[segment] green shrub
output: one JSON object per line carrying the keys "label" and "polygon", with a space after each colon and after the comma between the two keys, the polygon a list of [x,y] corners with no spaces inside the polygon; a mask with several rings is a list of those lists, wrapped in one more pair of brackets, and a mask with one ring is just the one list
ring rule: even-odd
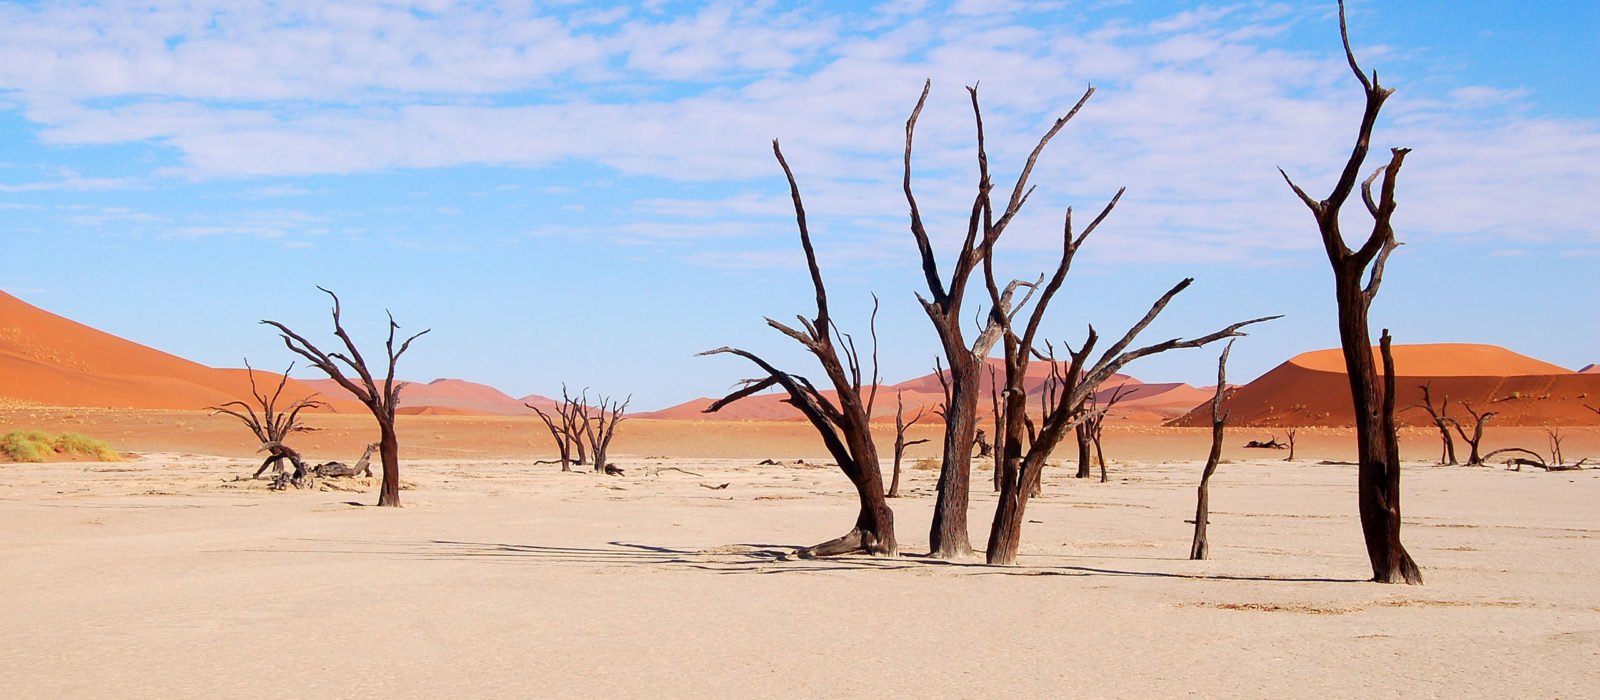
{"label": "green shrub", "polygon": [[54,448],[57,453],[64,454],[80,454],[92,457],[99,461],[119,461],[122,457],[110,448],[104,441],[74,433],[64,433],[55,439]]}
{"label": "green shrub", "polygon": [[52,436],[42,431],[31,430],[27,431],[12,431],[0,437],[0,452],[15,462],[42,462],[57,454],[80,454],[102,461],[116,461],[122,458],[103,441],[73,433]]}

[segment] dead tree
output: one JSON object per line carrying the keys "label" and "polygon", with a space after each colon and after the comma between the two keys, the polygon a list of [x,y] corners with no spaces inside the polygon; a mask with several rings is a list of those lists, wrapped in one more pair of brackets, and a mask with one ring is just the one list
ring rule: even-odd
{"label": "dead tree", "polygon": [[1458,463],[1456,458],[1454,442],[1451,435],[1449,426],[1456,422],[1448,416],[1448,395],[1444,396],[1440,405],[1437,409],[1433,406],[1430,390],[1432,382],[1419,385],[1422,393],[1422,402],[1411,406],[1411,408],[1419,408],[1426,411],[1439,432],[1441,437],[1442,449],[1439,465],[1454,465]]}
{"label": "dead tree", "polygon": [[562,402],[560,406],[564,427],[569,444],[575,451],[575,465],[582,466],[589,463],[589,455],[584,426],[588,424],[590,419],[586,387],[577,398],[571,397],[564,383],[562,389]]}
{"label": "dead tree", "polygon": [[1283,461],[1293,461],[1295,457],[1296,429],[1294,428],[1288,428],[1286,431],[1287,434],[1288,454]]}
{"label": "dead tree", "polygon": [[[380,384],[369,370],[367,363],[342,326],[340,301],[336,294],[318,286],[332,298],[332,317],[335,335],[342,343],[347,352],[325,353],[305,338],[277,321],[265,320],[260,322],[278,329],[287,349],[304,357],[367,407],[378,423],[380,436],[379,449],[383,470],[378,506],[400,506],[398,440],[395,428],[395,415],[403,383],[397,383],[394,378],[397,361],[409,348],[412,342],[432,329],[427,329],[411,336],[396,347],[394,333],[400,328],[390,313],[386,346],[387,370]],[[355,379],[346,375],[341,365],[355,372]]]}
{"label": "dead tree", "polygon": [[1105,407],[1098,409],[1096,400],[1091,397],[1089,409],[1083,418],[1083,424],[1088,426],[1089,437],[1094,449],[1095,457],[1099,464],[1100,482],[1105,484],[1108,480],[1107,473],[1107,464],[1103,454],[1102,437],[1105,419],[1109,412],[1124,395],[1127,383],[1117,387],[1109,398]]}
{"label": "dead tree", "polygon": [[[1422,583],[1420,571],[1400,541],[1401,525],[1398,442],[1392,415],[1383,415],[1382,403],[1392,404],[1392,393],[1381,403],[1378,373],[1374,363],[1368,326],[1368,309],[1380,286],[1387,257],[1398,245],[1391,223],[1397,178],[1409,148],[1393,148],[1390,160],[1361,182],[1362,199],[1374,223],[1370,234],[1357,251],[1347,247],[1340,229],[1340,210],[1355,188],[1369,149],[1371,134],[1382,105],[1394,90],[1379,86],[1376,71],[1369,80],[1359,67],[1350,47],[1342,0],[1339,4],[1341,38],[1347,63],[1364,90],[1365,106],[1355,145],[1329,197],[1320,201],[1313,199],[1280,168],[1280,174],[1314,216],[1335,277],[1335,295],[1342,352],[1351,389],[1357,431],[1358,473],[1358,501],[1364,539],[1375,582]],[[1373,197],[1372,185],[1381,176],[1382,180],[1379,197]]]}
{"label": "dead tree", "polygon": [[381,447],[381,443],[370,443],[365,448],[362,454],[352,466],[336,461],[331,461],[317,464],[311,468],[311,472],[322,478],[346,478],[361,475],[365,477],[371,477],[370,458],[373,452]]}
{"label": "dead tree", "polygon": [[1493,411],[1478,413],[1470,403],[1462,402],[1462,406],[1472,418],[1473,429],[1470,437],[1466,432],[1459,421],[1451,421],[1457,432],[1465,443],[1469,446],[1469,456],[1466,466],[1482,466],[1485,462],[1480,452],[1480,445],[1483,438],[1485,426],[1498,413]]}
{"label": "dead tree", "polygon": [[[1071,208],[1066,211],[1061,256],[1053,274],[1040,290],[1021,333],[1016,332],[1015,314],[992,313],[991,322],[999,327],[1005,362],[1005,388],[1001,394],[1005,403],[1004,457],[1001,492],[988,539],[987,561],[992,564],[1015,563],[1028,498],[1035,492],[1044,464],[1056,446],[1080,419],[1086,399],[1109,377],[1134,359],[1179,348],[1199,347],[1221,339],[1242,335],[1238,329],[1270,318],[1238,322],[1211,334],[1188,340],[1177,338],[1129,350],[1136,337],[1157,317],[1171,300],[1194,281],[1187,278],[1166,292],[1136,324],[1090,365],[1088,360],[1099,337],[1091,326],[1081,349],[1070,352],[1072,359],[1054,405],[1042,412],[1034,429],[1027,428],[1025,380],[1029,359],[1039,351],[1038,333],[1048,306],[1066,278],[1076,251],[1113,210],[1123,193],[1120,189],[1080,235],[1074,232]],[[998,222],[995,218],[976,91],[970,88],[978,128],[980,193],[972,214],[983,230],[978,256],[984,267],[984,281],[995,310],[1003,309],[1000,287],[995,282],[992,252],[1005,222],[1013,216],[1026,197],[1025,178],[1043,147],[1095,92],[1091,86],[1068,115],[1060,119],[1029,156],[1028,164]],[[1025,453],[1022,449],[1024,432],[1033,436]]]}
{"label": "dead tree", "polygon": [[897,552],[892,509],[887,505],[876,448],[871,432],[870,416],[878,385],[877,377],[876,297],[870,326],[872,338],[871,389],[863,393],[861,361],[852,337],[838,330],[830,313],[826,291],[810,237],[802,199],[794,176],[775,139],[772,149],[788,181],[801,242],[815,295],[816,315],[812,318],[798,315],[803,331],[768,318],[766,324],[803,345],[817,360],[836,392],[837,405],[804,377],[777,369],[765,360],[745,350],[724,346],[701,354],[734,354],[756,364],[767,376],[750,381],[705,409],[708,413],[775,385],[788,394],[788,402],[803,414],[818,433],[835,461],[856,489],[860,511],[852,528],[843,536],[799,551],[800,556],[811,557],[863,552],[874,555],[895,556]]}
{"label": "dead tree", "polygon": [[563,406],[558,406],[555,419],[535,405],[524,402],[525,406],[533,410],[541,419],[550,433],[557,449],[562,472],[571,472],[571,463],[572,443],[566,421],[567,415]]}
{"label": "dead tree", "polygon": [[1223,444],[1224,430],[1228,414],[1221,409],[1226,386],[1226,363],[1233,343],[1231,339],[1220,355],[1216,391],[1211,404],[1212,426],[1212,442],[1197,491],[1197,502],[1190,556],[1190,560],[1203,560],[1207,558],[1209,548],[1207,534],[1209,511],[1209,481],[1219,464]]}
{"label": "dead tree", "polygon": [[1075,442],[1077,449],[1077,470],[1074,476],[1079,479],[1088,479],[1092,473],[1092,441],[1087,421],[1079,421],[1075,427]]}
{"label": "dead tree", "polygon": [[1559,465],[1565,463],[1562,451],[1562,444],[1564,436],[1561,433],[1559,428],[1547,428],[1546,433],[1549,440],[1552,459],[1552,463]]}
{"label": "dead tree", "polygon": [[[930,527],[930,556],[943,559],[966,557],[972,553],[967,518],[972,453],[975,440],[977,406],[981,389],[980,367],[996,342],[999,328],[994,319],[1009,319],[1013,315],[1011,295],[1019,283],[1007,284],[1006,293],[993,295],[989,321],[970,346],[962,333],[962,306],[971,276],[989,249],[980,241],[1001,234],[1021,207],[1035,160],[1046,144],[1073,115],[1061,117],[1037,145],[1017,179],[1010,204],[997,221],[983,213],[991,185],[982,136],[981,114],[976,111],[977,92],[969,87],[978,126],[979,192],[972,205],[966,233],[947,280],[943,279],[912,188],[911,159],[915,127],[932,85],[927,81],[906,124],[903,189],[909,207],[910,227],[918,249],[928,296],[917,295],[938,336],[950,368],[945,415],[945,430],[942,460],[934,512]],[[998,433],[995,438],[996,454],[1004,451]]]}
{"label": "dead tree", "polygon": [[[593,458],[594,471],[609,474],[614,473],[605,459],[617,426],[623,419],[628,405],[631,401],[631,395],[620,402],[613,402],[604,396],[599,397],[596,414],[584,421],[582,428]],[[587,409],[584,416],[588,416]]]}
{"label": "dead tree", "polygon": [[[997,438],[1003,434],[1004,408],[1000,400],[999,383],[994,366],[985,360],[984,365],[990,376],[991,384],[991,416],[994,426],[994,432]],[[984,429],[978,429],[978,442],[980,449],[979,457],[992,459],[992,487],[994,492],[998,492],[1000,487],[1000,478],[1003,450],[996,450],[984,437]]]}
{"label": "dead tree", "polygon": [[245,424],[261,443],[259,450],[269,453],[251,478],[258,478],[271,466],[274,472],[283,472],[283,461],[287,461],[294,467],[290,479],[298,485],[308,472],[299,453],[284,442],[293,433],[311,431],[310,427],[298,423],[300,411],[326,406],[313,395],[294,401],[281,411],[277,406],[293,367],[293,362],[285,371],[271,397],[263,394],[256,384],[253,367],[245,360],[252,395],[255,401],[253,406],[242,401],[231,401],[210,408],[212,415],[225,414],[235,417]]}
{"label": "dead tree", "polygon": [[905,432],[924,417],[925,411],[921,407],[909,421],[905,421],[903,415],[903,402],[901,393],[897,391],[896,396],[897,407],[896,416],[896,434],[893,458],[893,468],[891,485],[887,494],[887,498],[899,498],[899,490],[902,460],[905,448],[929,442],[929,439],[905,440]]}

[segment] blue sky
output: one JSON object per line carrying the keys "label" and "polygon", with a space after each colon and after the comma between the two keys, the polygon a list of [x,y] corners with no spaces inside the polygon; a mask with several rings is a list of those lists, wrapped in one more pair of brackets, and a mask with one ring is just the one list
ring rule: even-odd
{"label": "blue sky", "polygon": [[[1341,60],[1333,2],[994,2],[783,3],[278,3],[239,9],[236,2],[0,3],[0,288],[69,318],[214,366],[284,367],[291,357],[257,319],[272,318],[331,341],[322,284],[341,293],[352,333],[376,348],[387,307],[406,329],[433,328],[401,365],[407,378],[457,377],[492,384],[514,395],[587,385],[651,409],[722,391],[750,370],[731,357],[694,358],[697,351],[732,343],[810,371],[799,350],[761,322],[811,311],[786,188],[768,142],[779,137],[804,193],[831,294],[846,330],[863,331],[872,292],[883,300],[879,328],[884,379],[895,382],[930,371],[938,346],[913,296],[921,284],[899,184],[903,123],[926,77],[934,89],[918,131],[914,184],[941,252],[956,245],[974,182],[972,120],[963,85],[980,82],[993,171],[1005,189],[1039,134],[1092,83],[1098,93],[1040,159],[1034,197],[1000,247],[1001,275],[1032,278],[1052,264],[1063,210],[1094,211],[1121,185],[1129,194],[1084,250],[1045,327],[1049,338],[1077,344],[1087,323],[1117,333],[1178,278],[1196,277],[1149,338],[1205,332],[1239,318],[1285,313],[1234,348],[1230,376],[1247,380],[1298,352],[1336,345],[1330,278],[1310,216],[1277,175],[1279,165],[1320,197],[1343,162],[1360,112],[1360,91]],[[1355,0],[1348,11],[1359,61],[1394,89],[1373,145],[1414,147],[1400,181],[1396,251],[1372,315],[1402,342],[1491,342],[1571,368],[1600,360],[1600,80],[1600,4]],[[1148,358],[1128,370],[1147,381],[1208,382],[1216,355],[1207,349]],[[1363,229],[1354,206],[1346,230]]]}

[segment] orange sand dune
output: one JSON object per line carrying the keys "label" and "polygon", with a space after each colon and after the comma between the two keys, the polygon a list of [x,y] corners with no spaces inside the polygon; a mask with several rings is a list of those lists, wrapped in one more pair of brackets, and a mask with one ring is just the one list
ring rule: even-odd
{"label": "orange sand dune", "polygon": [[[214,369],[94,329],[39,309],[0,291],[0,378],[0,401],[39,405],[198,409],[250,396],[248,377],[244,370]],[[316,389],[291,379],[283,394],[286,402],[315,393]],[[281,375],[260,371],[255,376],[263,393],[274,389]]]}
{"label": "orange sand dune", "polygon": [[[1436,407],[1449,398],[1449,415],[1464,420],[1469,417],[1461,405],[1464,401],[1478,411],[1495,411],[1494,424],[1536,426],[1600,424],[1600,417],[1582,405],[1600,402],[1600,375],[1578,373],[1494,346],[1453,344],[1395,346],[1397,420],[1404,425],[1432,425],[1424,409],[1409,407],[1421,403],[1421,385],[1429,385]],[[1245,426],[1348,426],[1354,423],[1348,384],[1338,350],[1321,350],[1299,355],[1237,390],[1225,401],[1231,424]],[[1202,405],[1172,424],[1180,426],[1209,425],[1209,407]]]}
{"label": "orange sand dune", "polygon": [[[1183,384],[1165,384],[1147,385],[1127,375],[1113,374],[1102,386],[1096,397],[1102,403],[1108,401],[1112,393],[1126,386],[1125,393],[1112,414],[1122,414],[1127,419],[1152,424],[1181,415],[1201,399],[1190,401],[1190,393],[1198,390]],[[788,404],[786,394],[779,392],[761,394],[743,399],[712,414],[703,413],[716,399],[700,398],[661,410],[643,414],[638,417],[668,420],[804,420],[799,411]],[[901,398],[908,419],[920,410],[927,414],[923,421],[939,419],[932,411],[944,402],[944,393],[939,374],[931,373],[901,383],[879,387],[872,413],[874,421],[893,421],[896,410],[896,394]],[[1031,362],[1025,376],[1024,387],[1030,396],[1036,397],[1042,392],[1050,372],[1049,363]],[[980,396],[991,397],[995,380],[1004,376],[1003,360],[988,358],[988,369],[980,369]],[[979,415],[988,415],[991,411],[988,397],[980,400]],[[836,391],[823,391],[830,400],[836,400]],[[1037,399],[1033,399],[1029,406],[1037,406]]]}
{"label": "orange sand dune", "polygon": [[[524,405],[524,401],[546,408],[554,405],[554,401],[535,395],[518,400],[490,386],[458,379],[437,379],[430,382],[406,382],[400,394],[400,412],[416,415],[423,408],[438,409],[428,413],[435,415],[530,415],[534,413]],[[328,395],[342,395],[345,391],[331,379],[306,380],[307,384]]]}
{"label": "orange sand dune", "polygon": [[1578,370],[1579,373],[1586,374],[1600,374],[1600,364],[1590,364]]}

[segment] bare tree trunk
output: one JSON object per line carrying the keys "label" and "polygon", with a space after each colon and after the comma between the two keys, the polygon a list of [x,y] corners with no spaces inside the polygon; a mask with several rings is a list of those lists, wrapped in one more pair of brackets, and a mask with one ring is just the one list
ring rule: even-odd
{"label": "bare tree trunk", "polygon": [[1219,463],[1223,444],[1224,430],[1227,414],[1221,410],[1226,384],[1226,363],[1232,344],[1231,339],[1220,355],[1217,385],[1211,408],[1212,418],[1212,443],[1197,491],[1197,503],[1193,536],[1189,558],[1193,560],[1203,560],[1207,558],[1209,546],[1207,535],[1207,530],[1209,515],[1209,482]]}
{"label": "bare tree trunk", "polygon": [[1295,428],[1287,428],[1288,454],[1284,460],[1285,461],[1294,461],[1295,455],[1296,433],[1297,432]]}
{"label": "bare tree trunk", "polygon": [[1092,472],[1092,466],[1091,441],[1089,431],[1089,427],[1086,422],[1080,421],[1075,427],[1078,465],[1075,478],[1086,479],[1090,477]]}
{"label": "bare tree trunk", "polygon": [[[1342,0],[1339,4],[1340,31],[1347,63],[1365,91],[1365,106],[1355,145],[1329,198],[1320,201],[1312,198],[1280,169],[1285,180],[1313,214],[1334,274],[1338,325],[1357,427],[1358,501],[1364,538],[1375,582],[1421,584],[1421,572],[1400,542],[1399,469],[1397,439],[1394,429],[1392,388],[1381,403],[1368,326],[1368,309],[1380,286],[1387,257],[1398,245],[1391,223],[1397,178],[1409,149],[1392,148],[1390,161],[1361,182],[1362,200],[1373,220],[1372,232],[1355,252],[1346,245],[1340,229],[1340,210],[1354,190],[1370,146],[1371,134],[1383,102],[1393,93],[1362,73],[1350,48]],[[1380,196],[1375,200],[1371,185],[1382,177]]]}
{"label": "bare tree trunk", "polygon": [[378,506],[400,506],[400,498],[398,444],[398,438],[392,422],[380,423],[380,441],[379,453],[382,465],[382,476]]}

